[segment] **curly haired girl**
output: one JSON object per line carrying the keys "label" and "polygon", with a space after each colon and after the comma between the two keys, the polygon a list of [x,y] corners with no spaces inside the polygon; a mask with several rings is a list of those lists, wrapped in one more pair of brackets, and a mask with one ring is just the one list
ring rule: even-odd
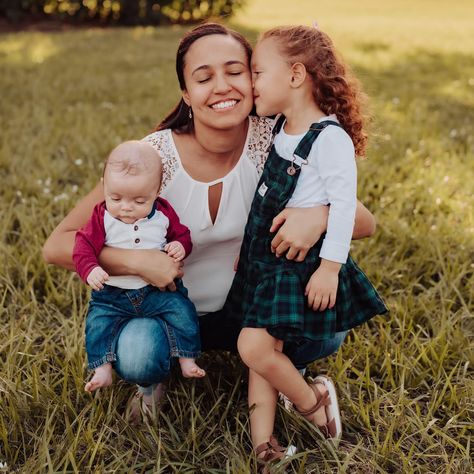
{"label": "curly haired girl", "polygon": [[[324,340],[339,332],[348,330],[387,310],[376,290],[348,254],[355,218],[357,182],[355,156],[364,154],[367,140],[361,108],[363,96],[356,81],[351,78],[347,68],[337,56],[332,42],[327,35],[315,27],[296,26],[292,27],[278,27],[264,33],[257,44],[252,57],[252,75],[256,110],[259,116],[279,115],[274,130],[274,141],[255,194],[245,231],[235,278],[227,302],[233,318],[242,318],[242,328],[238,342],[239,353],[249,369],[249,404],[252,408],[250,418],[252,441],[258,457],[266,461],[283,458],[285,450],[277,445],[273,433],[277,395],[280,391],[291,401],[298,412],[321,430],[327,438],[338,438],[341,434],[341,423],[334,383],[327,377],[319,376],[308,384],[283,351],[283,345],[300,343],[306,340]],[[278,256],[278,249],[271,249],[272,235],[268,233],[274,217],[286,207],[310,207],[317,205],[330,205],[326,234],[311,248],[303,261],[292,261]]]}

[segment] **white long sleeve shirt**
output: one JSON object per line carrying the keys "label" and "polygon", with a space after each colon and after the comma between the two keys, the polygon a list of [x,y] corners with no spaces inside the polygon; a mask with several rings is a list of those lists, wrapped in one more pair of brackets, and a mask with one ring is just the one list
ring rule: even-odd
{"label": "white long sleeve shirt", "polygon": [[[354,147],[351,138],[342,128],[335,126],[328,126],[321,133],[313,145],[306,165],[302,165],[300,175],[293,194],[286,207],[312,207],[319,204],[324,205],[330,204],[327,231],[320,253],[321,258],[340,263],[345,263],[347,259],[353,232],[357,199],[357,172]],[[281,130],[276,136],[274,142],[277,153],[283,158],[289,161],[293,161],[293,154],[298,144],[305,134],[295,135],[288,135],[284,130],[284,125]],[[338,121],[334,114],[323,118],[319,122],[326,120]],[[300,164],[297,158],[295,165]]]}

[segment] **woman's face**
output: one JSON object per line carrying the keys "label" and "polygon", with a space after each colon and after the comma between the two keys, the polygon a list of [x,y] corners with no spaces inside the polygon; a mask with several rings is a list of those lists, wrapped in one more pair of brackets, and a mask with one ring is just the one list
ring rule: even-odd
{"label": "woman's face", "polygon": [[185,56],[184,74],[186,89],[183,93],[183,99],[192,109],[195,125],[199,124],[216,129],[228,129],[239,125],[246,120],[253,106],[253,96],[250,71],[246,54],[243,46],[231,36],[219,35],[215,34],[203,37],[194,42]]}

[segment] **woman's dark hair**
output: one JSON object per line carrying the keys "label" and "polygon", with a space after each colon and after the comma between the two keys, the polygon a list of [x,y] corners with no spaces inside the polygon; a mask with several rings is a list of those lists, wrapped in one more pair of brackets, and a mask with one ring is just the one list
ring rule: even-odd
{"label": "woman's dark hair", "polygon": [[[252,50],[251,46],[244,36],[237,32],[217,23],[204,23],[187,32],[180,42],[176,57],[176,71],[180,87],[183,92],[186,88],[184,74],[185,58],[188,51],[194,42],[203,37],[211,35],[222,35],[231,36],[241,44],[245,51],[248,62],[250,66]],[[190,108],[184,101],[182,97],[179,102],[165,118],[156,126],[154,131],[166,129],[171,129],[177,133],[189,133],[194,130],[193,119],[189,117]]]}

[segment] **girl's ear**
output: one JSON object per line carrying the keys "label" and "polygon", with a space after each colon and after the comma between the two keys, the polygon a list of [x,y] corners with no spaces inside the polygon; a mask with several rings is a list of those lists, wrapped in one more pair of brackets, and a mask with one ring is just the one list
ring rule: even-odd
{"label": "girl's ear", "polygon": [[291,81],[290,86],[294,88],[297,88],[301,86],[304,82],[306,78],[307,74],[304,64],[300,63],[294,63],[291,68]]}

